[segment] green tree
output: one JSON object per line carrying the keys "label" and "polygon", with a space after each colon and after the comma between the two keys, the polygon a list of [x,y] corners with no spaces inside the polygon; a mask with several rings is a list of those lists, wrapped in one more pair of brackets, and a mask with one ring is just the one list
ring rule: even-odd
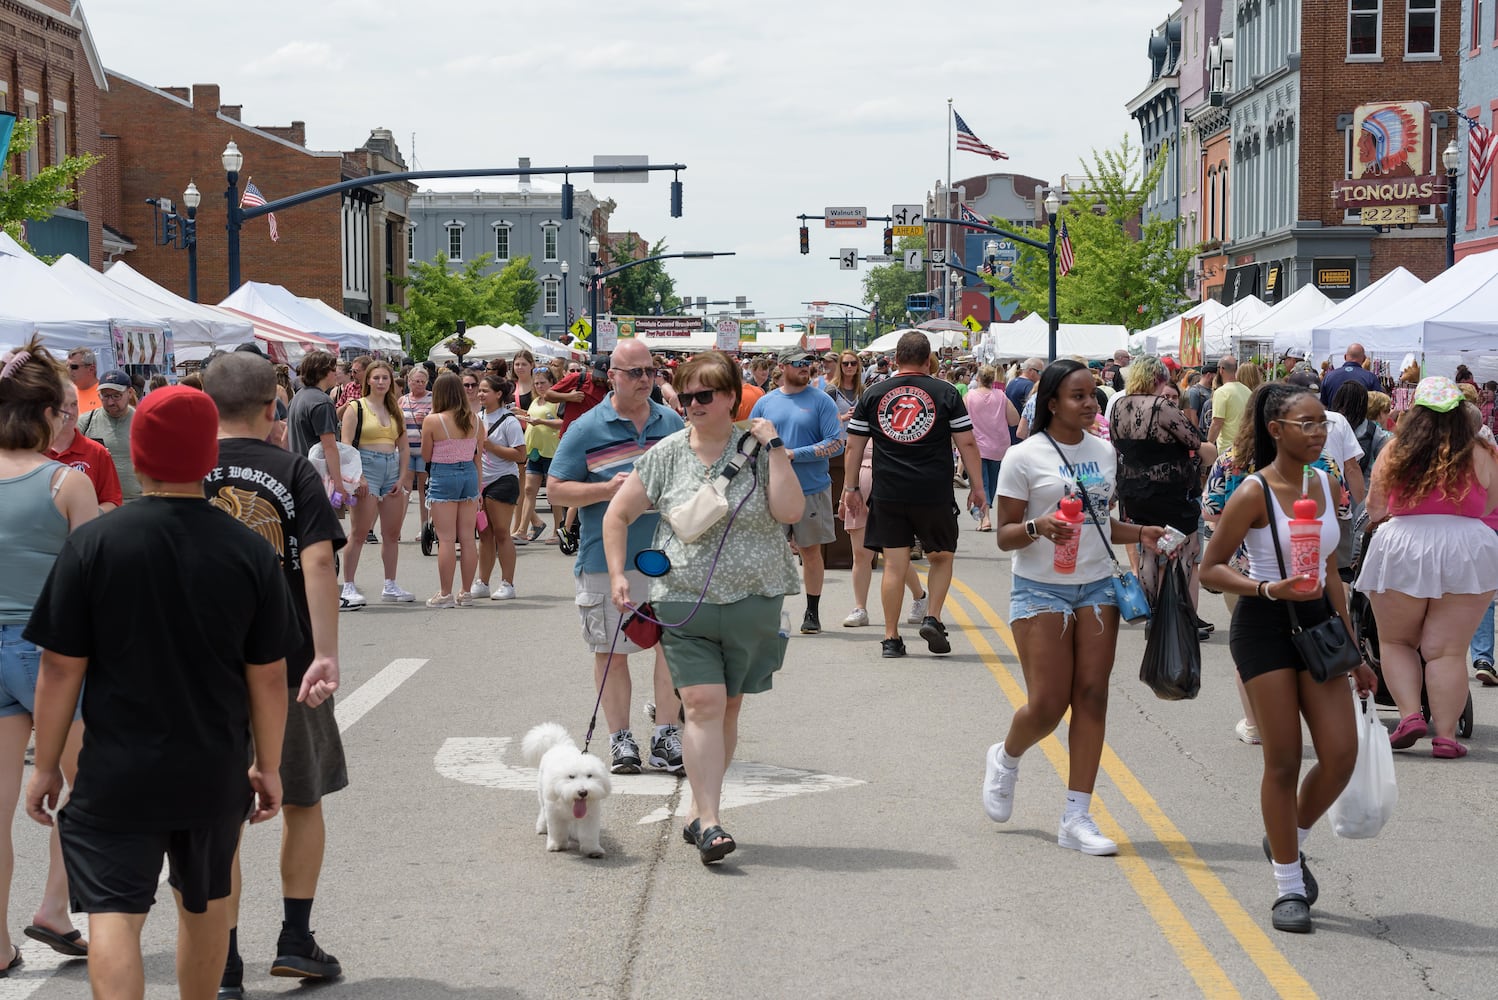
{"label": "green tree", "polygon": [[498,273],[483,273],[491,260],[489,254],[481,254],[457,271],[451,271],[440,254],[431,262],[415,262],[407,276],[392,279],[407,290],[407,304],[398,310],[397,331],[409,337],[414,358],[424,359],[434,346],[453,334],[460,319],[470,326],[509,324],[523,325],[538,296],[537,276],[528,256],[517,257]]}
{"label": "green tree", "polygon": [[914,325],[906,309],[907,295],[926,292],[925,271],[909,272],[903,268],[903,251],[919,249],[924,252],[926,245],[924,237],[900,237],[896,250],[900,261],[870,269],[863,278],[863,303],[872,307],[875,294],[879,296],[879,325],[883,331]]}
{"label": "green tree", "polygon": [[[50,218],[55,209],[76,201],[79,196],[77,181],[88,170],[103,158],[92,153],[66,158],[62,163],[42,168],[31,180],[22,179],[5,169],[6,163],[0,163],[0,229],[25,246],[23,223]],[[10,154],[22,156],[35,145],[39,121],[22,118],[16,122],[10,144]]]}
{"label": "green tree", "polygon": [[[1140,151],[1125,137],[1119,149],[1092,152],[1091,164],[1082,164],[1088,182],[1059,212],[1058,225],[1066,223],[1076,260],[1072,271],[1057,282],[1058,314],[1063,323],[1121,324],[1132,330],[1144,329],[1177,314],[1182,306],[1185,276],[1199,247],[1175,247],[1177,222],[1156,217],[1141,222],[1137,238],[1131,232],[1131,224],[1140,223],[1148,193],[1154,189],[1172,157],[1165,148],[1147,171],[1140,172]],[[1045,253],[1022,246],[1012,291],[993,278],[984,279],[1026,311],[1048,315],[1048,267]],[[1049,238],[1045,228],[1022,227],[1016,231],[1044,243]]]}
{"label": "green tree", "polygon": [[[674,281],[665,270],[663,261],[651,261],[628,268],[604,280],[608,298],[599,302],[599,313],[605,312],[605,302],[612,303],[608,307],[614,314],[629,316],[655,314],[655,293],[660,292],[662,312],[671,312],[681,304],[674,290]],[[604,270],[638,259],[641,242],[626,236],[618,245],[606,245],[599,251]],[[666,243],[662,238],[642,256],[655,256],[666,252]]]}

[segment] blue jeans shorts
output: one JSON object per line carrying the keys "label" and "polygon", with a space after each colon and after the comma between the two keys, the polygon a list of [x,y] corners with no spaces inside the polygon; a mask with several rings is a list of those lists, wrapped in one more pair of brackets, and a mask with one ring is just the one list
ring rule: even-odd
{"label": "blue jeans shorts", "polygon": [[426,464],[421,455],[420,444],[419,439],[417,442],[410,444],[410,449],[408,461],[408,468],[410,472],[421,474],[426,472]]}
{"label": "blue jeans shorts", "polygon": [[1081,608],[1117,607],[1111,576],[1095,581],[1076,584],[1058,584],[1034,581],[1014,574],[1012,580],[1009,615],[1010,623],[1049,613],[1057,613],[1069,617]]}
{"label": "blue jeans shorts", "polygon": [[359,452],[363,474],[371,496],[382,498],[394,492],[399,483],[401,473],[398,452],[381,452],[360,448]]}
{"label": "blue jeans shorts", "polygon": [[429,474],[428,501],[433,503],[475,500],[479,497],[479,482],[477,469],[471,461],[458,463],[433,463]]}
{"label": "blue jeans shorts", "polygon": [[526,463],[526,470],[528,474],[544,477],[548,475],[552,460],[551,456],[542,456],[537,453],[533,453]]}
{"label": "blue jeans shorts", "polygon": [[[20,624],[0,625],[0,718],[23,714],[34,715],[35,692],[39,673],[41,650],[21,637],[25,626]],[[73,718],[81,718],[81,694],[80,701]]]}

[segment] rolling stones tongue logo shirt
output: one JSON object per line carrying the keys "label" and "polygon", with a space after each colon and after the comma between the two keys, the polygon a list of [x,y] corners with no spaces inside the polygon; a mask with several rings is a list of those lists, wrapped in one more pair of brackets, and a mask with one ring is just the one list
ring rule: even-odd
{"label": "rolling stones tongue logo shirt", "polygon": [[952,433],[971,430],[971,422],[961,397],[953,385],[925,375],[902,374],[880,382],[866,390],[856,406],[848,425],[848,433],[872,438],[874,478],[872,498],[915,504],[952,504],[951,480],[955,470],[952,453]]}

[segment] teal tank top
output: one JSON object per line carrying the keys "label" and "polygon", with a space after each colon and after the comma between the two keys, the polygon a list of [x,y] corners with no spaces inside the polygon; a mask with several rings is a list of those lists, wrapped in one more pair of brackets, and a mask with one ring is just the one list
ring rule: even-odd
{"label": "teal tank top", "polygon": [[61,466],[58,462],[48,462],[21,476],[0,480],[0,564],[5,568],[0,574],[0,625],[25,625],[29,620],[36,600],[69,533],[69,523],[54,502],[53,477]]}

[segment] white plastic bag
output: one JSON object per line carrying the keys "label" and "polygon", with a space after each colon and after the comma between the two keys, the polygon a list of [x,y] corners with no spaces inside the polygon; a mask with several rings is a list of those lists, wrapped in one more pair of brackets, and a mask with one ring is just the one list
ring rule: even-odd
{"label": "white plastic bag", "polygon": [[330,496],[335,490],[348,497],[352,497],[362,477],[362,461],[358,451],[349,445],[341,442],[337,445],[342,484],[333,484],[330,479],[322,444],[314,444],[309,450],[307,457],[322,480],[325,490]]}
{"label": "white plastic bag", "polygon": [[1363,839],[1376,837],[1393,813],[1398,797],[1392,749],[1387,732],[1378,720],[1376,710],[1370,698],[1358,699],[1355,695],[1358,732],[1358,752],[1354,771],[1347,785],[1330,808],[1329,815],[1334,833],[1341,838]]}

